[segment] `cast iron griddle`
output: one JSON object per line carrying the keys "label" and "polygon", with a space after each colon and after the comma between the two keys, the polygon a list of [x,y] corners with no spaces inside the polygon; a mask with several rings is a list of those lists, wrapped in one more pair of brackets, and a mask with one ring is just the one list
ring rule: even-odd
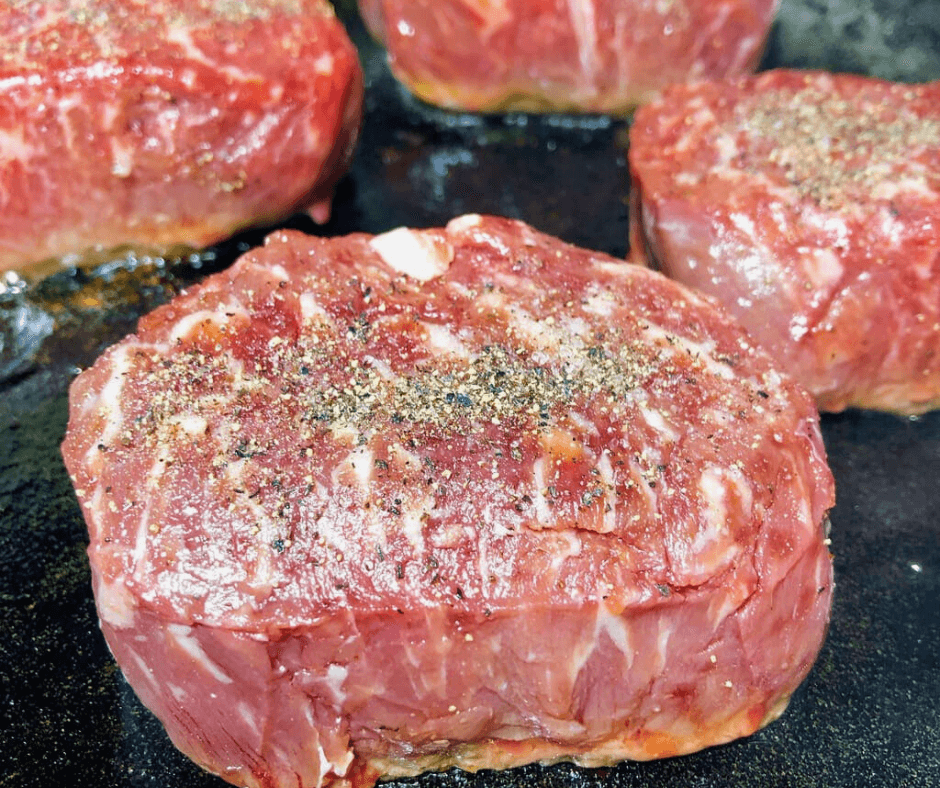
{"label": "cast iron griddle", "polygon": [[[85,553],[85,527],[58,452],[67,421],[66,387],[78,368],[89,365],[103,348],[133,329],[138,317],[186,285],[226,265],[264,234],[254,233],[197,256],[175,262],[132,258],[88,272],[65,271],[30,287],[9,277],[0,288],[0,788],[64,785],[79,788],[221,788],[223,781],[202,772],[174,749],[154,718],[141,706],[116,669],[98,629]],[[940,412],[915,421],[851,411],[822,421],[839,492],[832,518],[837,585],[830,635],[817,664],[783,718],[749,739],[679,759],[590,771],[564,765],[469,775],[454,772],[401,782],[421,788],[556,786],[634,788],[940,786]],[[300,217],[289,224],[315,233],[378,232],[400,225],[433,226],[467,211],[514,216],[574,243],[622,256],[626,253],[626,123],[602,118],[454,115],[421,106],[396,85],[347,1],[339,9],[361,51],[368,81],[367,118],[353,172],[341,185],[331,224],[318,228]],[[784,0],[763,67],[782,65],[861,71],[908,81],[940,78],[940,4],[933,0]]]}

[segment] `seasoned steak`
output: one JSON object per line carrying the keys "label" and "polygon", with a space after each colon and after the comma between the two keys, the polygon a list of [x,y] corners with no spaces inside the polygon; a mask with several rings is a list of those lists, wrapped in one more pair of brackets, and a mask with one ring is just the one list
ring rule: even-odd
{"label": "seasoned steak", "polygon": [[359,7],[370,31],[386,45],[392,72],[421,99],[451,109],[478,111],[521,110],[627,113],[670,83],[729,76],[752,70],[760,58],[778,0],[584,0],[359,0]]}
{"label": "seasoned steak", "polygon": [[320,239],[286,231],[142,321],[137,334],[111,348],[73,383],[64,455],[88,523],[95,594],[104,634],[127,678],[185,753],[230,781],[249,786],[371,785],[376,779],[450,767],[503,768],[538,760],[568,759],[591,766],[680,754],[748,734],[777,716],[814,661],[826,628],[833,580],[823,526],[834,492],[812,402],[709,303],[654,272],[565,244],[516,221],[464,215],[442,229]]}
{"label": "seasoned steak", "polygon": [[320,220],[327,218],[334,185],[345,170],[360,124],[363,76],[353,46],[326,0],[33,0],[0,0],[0,269],[21,268],[45,259],[91,255],[125,244],[161,252],[181,246],[201,247],[245,227],[272,221],[299,209],[308,209]]}
{"label": "seasoned steak", "polygon": [[630,138],[630,162],[633,174],[631,242],[635,259],[649,259],[666,273],[717,298],[777,360],[779,365],[811,390],[821,409],[836,411],[853,406],[916,414],[940,405],[940,143],[940,83],[905,86],[864,77],[813,72],[776,71],[728,82],[675,87],[637,114]]}

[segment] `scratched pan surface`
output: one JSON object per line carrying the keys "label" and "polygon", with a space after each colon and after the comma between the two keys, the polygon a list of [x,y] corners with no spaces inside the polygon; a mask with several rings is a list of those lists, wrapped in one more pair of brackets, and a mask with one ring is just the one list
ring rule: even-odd
{"label": "scratched pan surface", "polygon": [[[66,388],[77,367],[88,366],[102,349],[133,329],[137,318],[184,286],[227,265],[262,234],[256,233],[181,262],[131,258],[87,273],[63,272],[30,287],[8,278],[0,292],[0,788],[27,786],[221,788],[225,783],[202,772],[178,753],[117,672],[98,630],[89,584],[84,526],[57,451],[67,421]],[[822,420],[839,494],[832,534],[838,584],[829,639],[812,673],[781,720],[748,739],[685,758],[592,771],[561,765],[470,776],[452,772],[405,782],[414,786],[687,788],[754,786],[938,786],[940,777],[940,413],[916,421],[854,412]],[[398,89],[354,14],[341,9],[361,50],[369,81],[368,113],[362,143],[351,175],[341,186],[332,222],[319,230],[300,218],[290,224],[318,233],[377,232],[402,224],[437,225],[464,211],[491,212],[521,218],[566,240],[620,255],[626,254],[626,124],[595,118],[509,116],[502,119],[452,115],[420,106]],[[784,0],[764,63],[866,72],[907,81],[940,78],[940,5],[934,0]]]}

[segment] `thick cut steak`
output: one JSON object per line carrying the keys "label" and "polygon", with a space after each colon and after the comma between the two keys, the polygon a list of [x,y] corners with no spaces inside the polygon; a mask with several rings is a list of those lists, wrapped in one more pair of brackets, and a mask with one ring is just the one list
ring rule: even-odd
{"label": "thick cut steak", "polygon": [[46,259],[101,253],[124,244],[158,251],[207,245],[247,226],[273,221],[299,209],[309,209],[316,219],[327,218],[334,185],[345,170],[358,132],[361,114],[362,76],[355,50],[326,0],[0,0],[0,269],[21,268]]}
{"label": "thick cut steak", "polygon": [[629,158],[633,174],[631,244],[635,260],[647,259],[666,273],[717,298],[777,360],[777,364],[809,388],[821,409],[836,411],[854,405],[915,415],[940,405],[940,132],[940,83],[916,86],[890,83],[865,77],[775,70],[752,78],[671,88],[662,98],[639,111],[631,131]]}
{"label": "thick cut steak", "polygon": [[668,84],[693,79],[720,78],[752,70],[760,58],[778,0],[456,0],[359,0],[359,7],[370,31],[386,45],[392,72],[420,98],[443,107],[475,111],[522,110],[555,110],[627,113]]}
{"label": "thick cut steak", "polygon": [[89,526],[95,593],[104,634],[127,678],[185,753],[230,781],[249,786],[371,785],[376,779],[450,767],[503,768],[536,760],[570,759],[589,766],[675,755],[746,735],[777,716],[815,659],[826,629],[833,580],[823,526],[834,495],[814,408],[804,391],[776,372],[739,329],[704,300],[655,272],[565,244],[514,221],[465,215],[443,229],[319,239],[286,230],[142,321],[138,332],[110,349],[74,382],[64,455]]}

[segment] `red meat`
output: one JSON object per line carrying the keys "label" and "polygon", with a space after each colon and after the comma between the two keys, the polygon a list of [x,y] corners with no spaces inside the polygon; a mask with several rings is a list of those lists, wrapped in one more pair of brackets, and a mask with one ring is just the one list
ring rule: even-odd
{"label": "red meat", "polygon": [[334,185],[345,169],[360,126],[362,75],[354,48],[326,0],[248,0],[236,3],[217,0],[36,0],[0,4],[0,270],[127,244],[161,252],[180,246],[202,247],[249,225],[266,223],[305,207],[321,220],[327,218]]}
{"label": "red meat", "polygon": [[631,244],[636,260],[650,259],[667,274],[718,299],[776,359],[780,367],[797,378],[814,394],[821,409],[836,411],[853,405],[914,415],[940,405],[940,143],[940,83],[919,86],[895,84],[864,77],[810,72],[777,71],[729,82],[675,87],[637,114],[630,138],[630,162],[633,174]]}
{"label": "red meat", "polygon": [[359,7],[370,30],[386,45],[392,70],[420,98],[443,107],[475,111],[524,110],[554,110],[627,113],[668,84],[693,79],[720,78],[752,70],[760,58],[778,0],[471,0],[359,0]]}
{"label": "red meat", "polygon": [[573,247],[510,220],[465,216],[442,229],[320,239],[286,231],[142,321],[138,332],[110,349],[74,382],[64,456],[89,526],[94,588],[104,634],[125,675],[184,752],[230,781],[249,786],[370,786],[376,779],[450,767],[493,768],[564,758],[591,765],[675,755],[745,735],[776,717],[809,669],[824,636],[833,580],[822,527],[834,493],[812,402],[708,302],[654,272]]}

